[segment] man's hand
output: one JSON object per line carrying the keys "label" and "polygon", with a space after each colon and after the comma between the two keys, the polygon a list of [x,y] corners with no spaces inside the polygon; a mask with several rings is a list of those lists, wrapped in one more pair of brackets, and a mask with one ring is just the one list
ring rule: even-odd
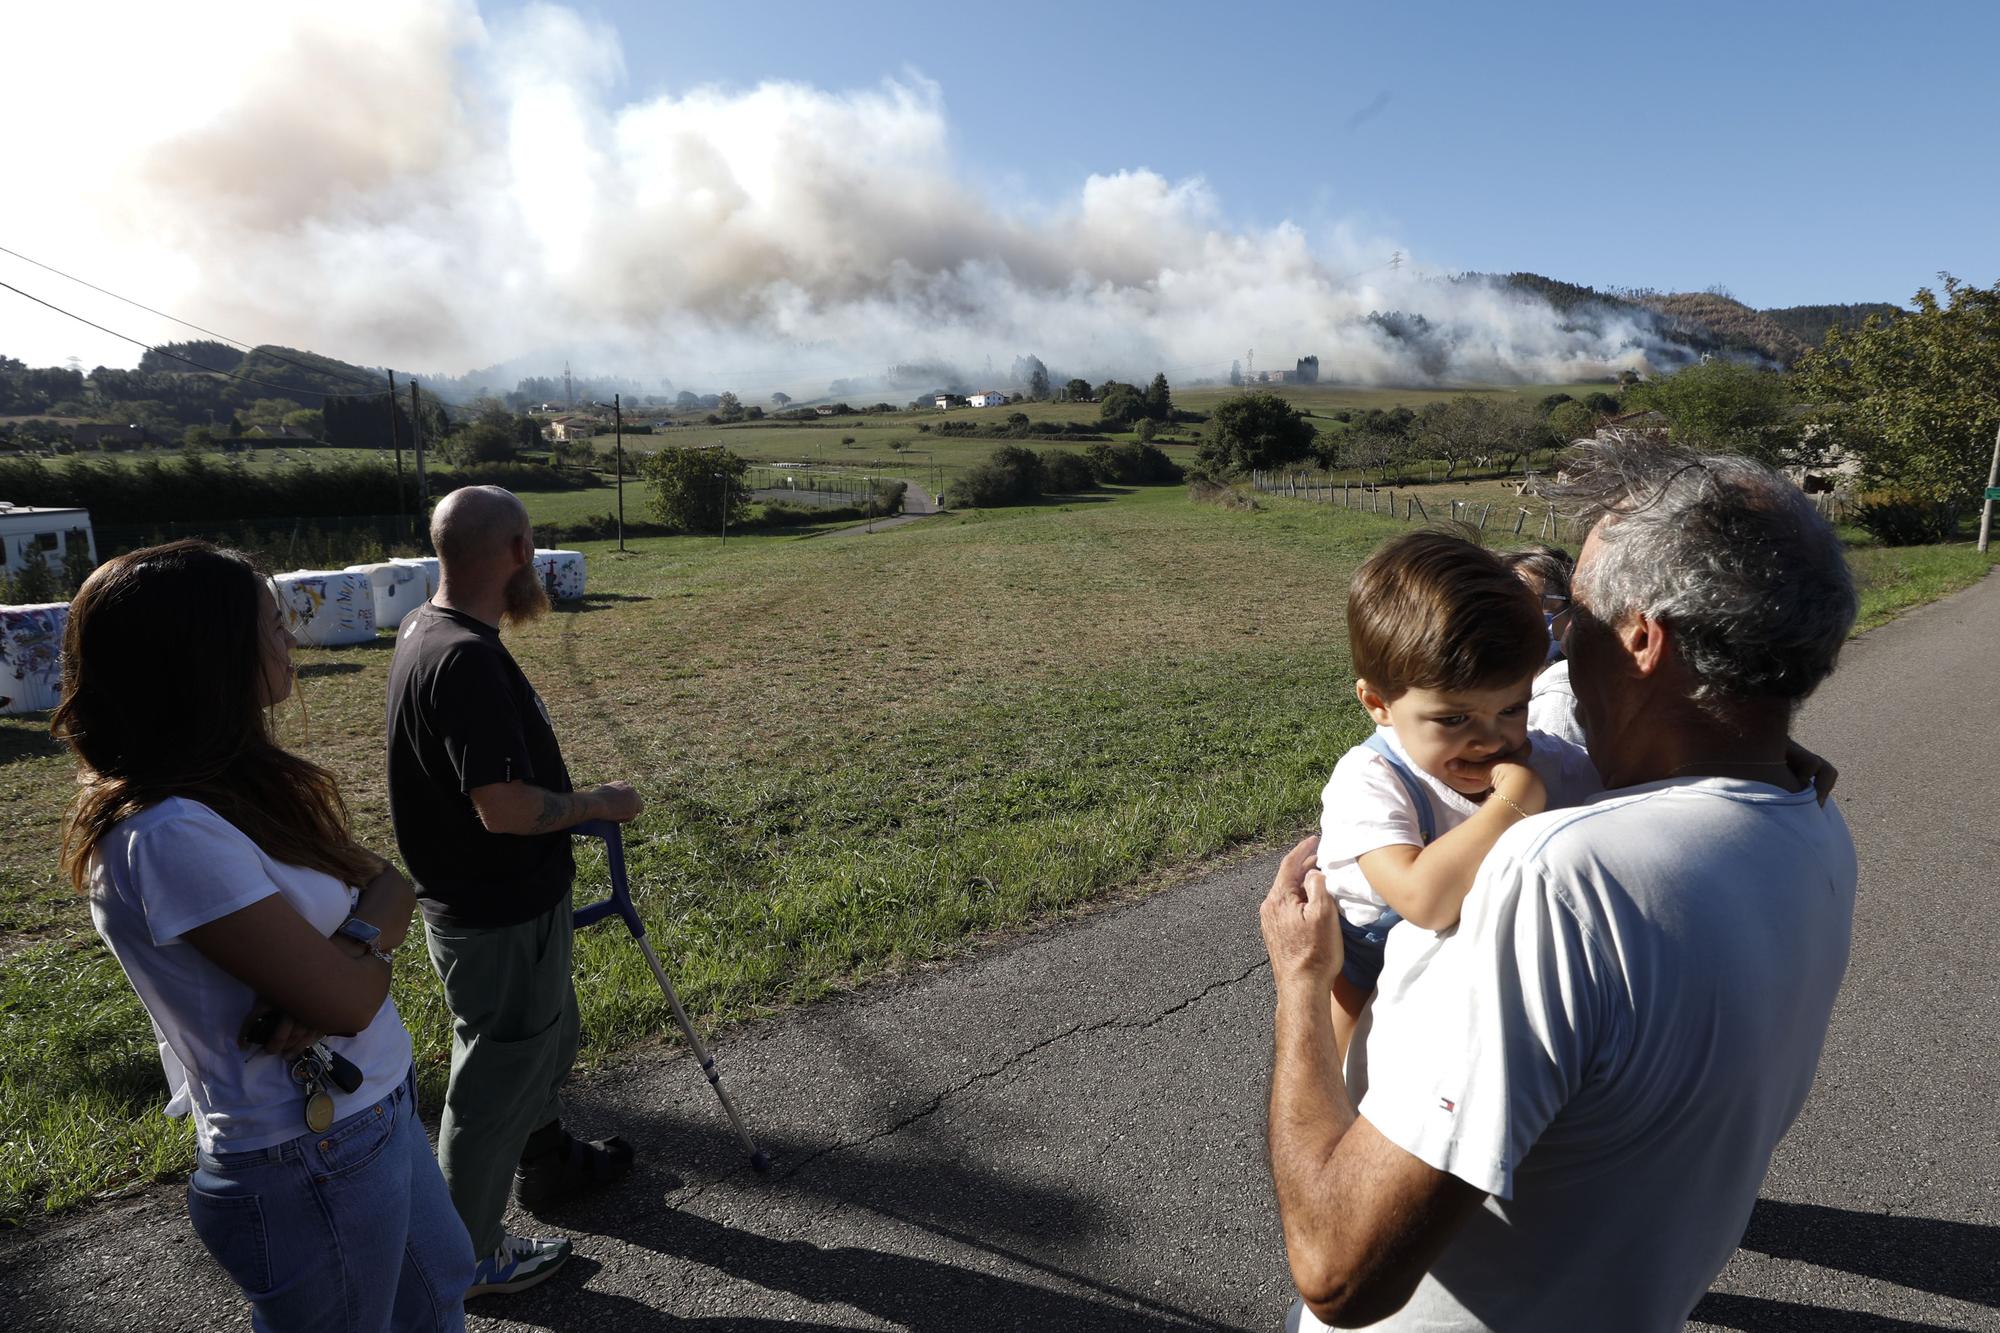
{"label": "man's hand", "polygon": [[626,823],[636,819],[643,809],[643,801],[632,784],[622,781],[614,781],[594,787],[590,792],[591,799],[599,803],[603,812],[601,817],[613,822]]}
{"label": "man's hand", "polygon": [[1338,923],[1338,909],[1313,861],[1319,839],[1316,833],[1300,842],[1283,859],[1260,911],[1261,927],[1277,984],[1282,988],[1295,983],[1314,986],[1322,997],[1328,992],[1344,961],[1344,946]]}

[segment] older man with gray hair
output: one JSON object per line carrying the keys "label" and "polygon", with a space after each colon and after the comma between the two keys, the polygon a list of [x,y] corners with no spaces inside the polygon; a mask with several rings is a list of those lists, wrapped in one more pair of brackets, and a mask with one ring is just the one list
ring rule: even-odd
{"label": "older man with gray hair", "polygon": [[633,1154],[621,1139],[580,1142],[563,1129],[560,1091],[578,1048],[578,1010],[571,973],[571,828],[590,819],[631,821],[642,805],[628,782],[574,791],[547,710],[501,639],[500,626],[527,624],[548,610],[548,599],[536,573],[528,514],[518,498],[499,487],[468,487],[449,493],[434,512],[430,532],[441,563],[441,587],[400,626],[388,687],[389,795],[396,836],[423,910],[429,951],[454,1019],[451,1068],[439,1138],[440,1167],[479,1258],[470,1295],[521,1290],[550,1276],[571,1253],[567,1239],[508,1235],[501,1224],[510,1190],[530,1210],[543,1210],[579,1190],[614,1180],[628,1171]]}
{"label": "older man with gray hair", "polygon": [[1453,930],[1392,932],[1380,989],[1343,1072],[1334,1047],[1327,992],[1342,960],[1334,906],[1311,867],[1311,838],[1288,856],[1261,911],[1278,994],[1269,1134],[1272,1171],[1299,1303],[1293,1325],[1440,1330],[1677,1329],[1739,1241],[1772,1154],[1810,1089],[1848,954],[1856,880],[1855,854],[1843,821],[1786,762],[1789,727],[1797,706],[1832,670],[1857,606],[1840,543],[1794,485],[1753,461],[1616,440],[1588,445],[1571,465],[1576,493],[1598,516],[1579,558],[1564,638],[1590,754],[1609,788],[1595,803],[1523,819],[1488,856]]}

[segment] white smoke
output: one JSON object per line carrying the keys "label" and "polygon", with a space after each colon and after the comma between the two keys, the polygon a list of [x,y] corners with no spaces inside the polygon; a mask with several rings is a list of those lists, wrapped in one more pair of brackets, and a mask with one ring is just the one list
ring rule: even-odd
{"label": "white smoke", "polygon": [[[102,6],[19,6],[0,22],[0,112],[17,131],[10,177],[34,205],[0,217],[0,243],[240,338],[304,347],[364,363],[458,370],[524,356],[679,385],[816,392],[833,376],[875,380],[892,363],[951,363],[974,377],[1033,352],[1059,374],[1218,378],[1251,347],[1266,367],[1318,354],[1323,378],[1351,384],[1569,380],[1643,365],[1659,344],[1651,324],[1620,316],[1589,328],[1569,327],[1544,303],[1486,282],[1440,282],[1386,266],[1394,242],[1341,230],[1233,228],[1207,185],[1138,169],[1088,177],[1071,198],[1035,206],[994,199],[970,184],[955,158],[942,88],[915,72],[875,87],[838,93],[787,82],[721,90],[684,71],[674,92],[622,103],[611,99],[625,72],[616,34],[563,7],[543,6],[488,23],[469,0],[363,0],[338,6],[211,5],[202,19],[149,3],[119,13],[112,42]],[[88,344],[110,365],[134,360],[0,291],[0,351],[39,362]],[[195,335],[76,290],[0,255],[0,277],[151,342]],[[1366,316],[1395,309],[1426,317],[1427,336],[1396,339]]]}

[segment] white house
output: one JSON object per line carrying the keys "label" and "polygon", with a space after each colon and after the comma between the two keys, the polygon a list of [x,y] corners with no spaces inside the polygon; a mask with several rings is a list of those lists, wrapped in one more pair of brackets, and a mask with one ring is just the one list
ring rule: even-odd
{"label": "white house", "polygon": [[1005,393],[989,390],[970,395],[968,402],[973,408],[994,407],[1005,405],[1010,400]]}
{"label": "white house", "polygon": [[952,404],[952,396],[948,393],[940,393],[935,395],[934,401],[936,407],[940,410],[949,410]]}
{"label": "white house", "polygon": [[11,575],[24,566],[29,548],[38,546],[51,569],[60,571],[72,534],[85,545],[91,565],[97,564],[97,553],[88,510],[80,508],[41,508],[13,505],[0,500],[0,551],[4,551],[4,560],[0,565]]}
{"label": "white house", "polygon": [[547,429],[551,439],[558,442],[589,439],[595,435],[597,423],[592,418],[581,416],[565,416],[549,421]]}

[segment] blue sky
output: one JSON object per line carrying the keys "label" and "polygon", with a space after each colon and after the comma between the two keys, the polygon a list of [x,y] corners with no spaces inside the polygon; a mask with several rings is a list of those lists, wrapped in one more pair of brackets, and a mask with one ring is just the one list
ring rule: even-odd
{"label": "blue sky", "polygon": [[1136,168],[1207,180],[1233,223],[1352,221],[1406,245],[1427,267],[1535,271],[1581,282],[1695,290],[1718,282],[1755,306],[1906,298],[1942,268],[1983,284],[2000,278],[2000,178],[1992,170],[2000,97],[1991,56],[2000,42],[2000,6],[1988,4],[1435,4],[1217,7],[1120,3],[971,5],[797,3],[667,5],[637,1],[577,6],[618,32],[627,63],[623,96],[639,98],[710,82],[738,88],[777,78],[845,91],[915,70],[940,85],[960,167],[999,199],[1059,200],[1091,173]]}

